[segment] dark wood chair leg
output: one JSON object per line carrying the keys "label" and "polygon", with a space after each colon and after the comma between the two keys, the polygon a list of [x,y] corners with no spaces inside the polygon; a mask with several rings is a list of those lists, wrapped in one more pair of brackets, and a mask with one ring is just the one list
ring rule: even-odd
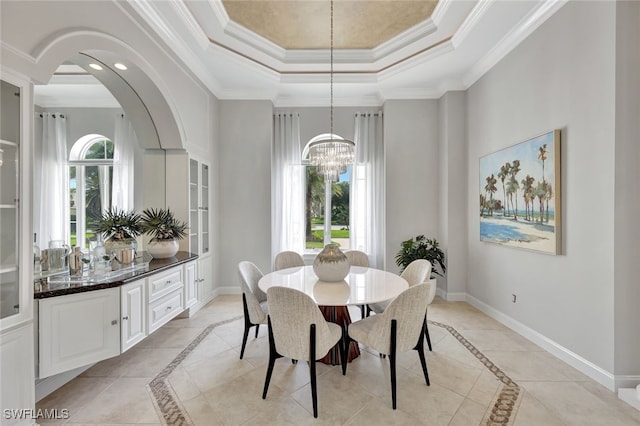
{"label": "dark wood chair leg", "polygon": [[389,357],[390,365],[391,386],[392,400],[392,407],[395,411],[397,405],[396,402],[396,338],[397,322],[394,318],[391,322],[391,340]]}
{"label": "dark wood chair leg", "polygon": [[270,318],[268,316],[268,324],[269,346],[269,360],[268,365],[263,392],[262,398],[266,399],[268,389],[274,366],[276,359],[283,357],[277,351],[275,345]]}
{"label": "dark wood chair leg", "polygon": [[363,319],[365,318],[366,314],[366,305],[360,305],[361,317]]}
{"label": "dark wood chair leg", "polygon": [[256,325],[255,334],[255,338],[259,337],[258,336],[260,324],[256,324],[255,327]]}
{"label": "dark wood chair leg", "polygon": [[350,337],[348,336],[347,327],[349,327],[345,324],[343,324],[342,329],[342,337],[340,345],[341,353],[341,360],[342,374],[346,376],[346,371],[348,362],[348,358],[351,341]]}
{"label": "dark wood chair leg", "polygon": [[418,352],[423,372],[427,386],[430,386],[430,383],[424,351],[424,340],[423,335],[426,329],[426,320],[423,324],[423,332],[421,332],[420,337],[416,346],[414,349]]}
{"label": "dark wood chair leg", "polygon": [[424,334],[426,338],[429,351],[432,351],[432,345],[430,339],[429,331],[428,329],[428,325],[425,321],[425,332]]}
{"label": "dark wood chair leg", "polygon": [[244,329],[243,340],[241,348],[240,359],[242,359],[244,352],[248,336],[249,330],[253,324],[250,322],[248,308],[244,292],[242,296],[243,301],[244,321]]}
{"label": "dark wood chair leg", "polygon": [[315,354],[316,350],[315,345],[316,338],[315,340],[316,331],[315,324],[310,324],[310,353],[309,357],[310,379],[312,398],[313,412],[314,418],[318,418],[317,399],[317,388],[316,375]]}

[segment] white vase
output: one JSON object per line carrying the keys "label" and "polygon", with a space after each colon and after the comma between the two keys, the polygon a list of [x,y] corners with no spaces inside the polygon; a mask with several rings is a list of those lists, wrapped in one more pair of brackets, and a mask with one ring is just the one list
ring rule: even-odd
{"label": "white vase", "polygon": [[159,259],[173,257],[179,251],[179,245],[176,239],[169,240],[160,240],[152,239],[147,245],[147,252],[154,258]]}
{"label": "white vase", "polygon": [[341,282],[349,274],[350,268],[350,264],[347,257],[339,248],[336,244],[329,244],[315,257],[313,264],[313,269],[315,273],[321,281],[330,282]]}

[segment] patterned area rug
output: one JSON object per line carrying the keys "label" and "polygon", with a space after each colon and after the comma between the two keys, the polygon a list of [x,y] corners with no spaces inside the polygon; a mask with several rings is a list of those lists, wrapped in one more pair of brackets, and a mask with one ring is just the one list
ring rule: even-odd
{"label": "patterned area rug", "polygon": [[[163,423],[170,426],[184,426],[193,424],[168,382],[168,378],[180,364],[216,327],[242,319],[242,315],[230,319],[209,325],[149,383],[148,389],[154,397],[154,403],[158,412],[162,414]],[[472,354],[502,383],[502,387],[492,402],[491,409],[485,416],[482,422],[483,425],[491,426],[496,425],[508,425],[512,423],[512,414],[516,412],[520,401],[521,388],[515,382],[454,328],[449,325],[428,320],[428,324],[445,329],[455,338]]]}

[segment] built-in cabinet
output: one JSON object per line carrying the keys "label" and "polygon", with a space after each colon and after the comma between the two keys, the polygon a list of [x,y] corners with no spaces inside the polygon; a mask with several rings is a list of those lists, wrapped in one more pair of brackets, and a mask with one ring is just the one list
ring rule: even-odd
{"label": "built-in cabinet", "polygon": [[[33,288],[31,284],[32,228],[30,217],[31,155],[30,141],[33,117],[30,82],[2,66],[0,72],[0,369],[2,376],[0,395],[1,408],[30,408],[35,406],[34,381],[34,359]],[[2,425],[23,424],[25,419],[8,416],[2,416]]]}
{"label": "built-in cabinet", "polygon": [[121,354],[120,288],[106,289],[43,299],[39,301],[39,378],[46,377]]}
{"label": "built-in cabinet", "polygon": [[[211,235],[210,228],[211,220],[210,207],[211,187],[211,171],[209,163],[195,156],[191,156],[185,151],[167,151],[167,159],[171,166],[167,171],[167,204],[176,212],[179,217],[186,217],[189,224],[189,234],[187,239],[181,243],[181,250],[186,250],[199,256],[197,262],[188,273],[194,274],[194,281],[189,277],[185,277],[185,285],[189,286],[195,282],[196,286],[195,302],[191,299],[192,293],[185,294],[185,303],[190,309],[183,315],[190,316],[213,299],[214,293],[212,274],[213,264],[211,249]],[[187,187],[185,192],[185,183]]]}
{"label": "built-in cabinet", "polygon": [[200,279],[198,275],[198,265],[197,261],[193,261],[185,264],[184,269],[184,292],[185,308],[189,308],[198,302],[198,288],[200,284]]}
{"label": "built-in cabinet", "polygon": [[147,306],[146,289],[147,287],[145,279],[141,279],[124,285],[120,288],[121,330],[121,352],[125,352],[146,337],[148,333],[147,322]]}
{"label": "built-in cabinet", "polygon": [[[186,299],[193,303],[198,302],[194,295],[198,288],[197,269],[198,261],[190,261],[117,287],[40,299],[38,306],[39,333],[38,337],[39,359],[39,379],[88,365],[125,352],[184,311]],[[192,281],[185,285],[185,278]]]}

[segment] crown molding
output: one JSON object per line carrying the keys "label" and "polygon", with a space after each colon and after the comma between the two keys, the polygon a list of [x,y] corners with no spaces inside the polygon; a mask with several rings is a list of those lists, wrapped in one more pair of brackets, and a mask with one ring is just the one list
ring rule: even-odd
{"label": "crown molding", "polygon": [[460,46],[467,37],[483,18],[488,10],[495,1],[496,0],[479,0],[476,5],[454,34],[452,38],[454,46]]}
{"label": "crown molding", "polygon": [[454,0],[439,0],[431,16],[431,19],[434,23],[437,28],[446,15],[449,8],[451,4]]}
{"label": "crown molding", "polygon": [[170,0],[170,5],[178,15],[187,25],[189,32],[196,41],[201,49],[206,49],[209,43],[209,39],[198,22],[182,0]]}
{"label": "crown molding", "polygon": [[391,54],[411,45],[436,32],[437,31],[437,27],[432,18],[426,20],[417,24],[371,50],[371,60],[377,60],[382,59]]}

